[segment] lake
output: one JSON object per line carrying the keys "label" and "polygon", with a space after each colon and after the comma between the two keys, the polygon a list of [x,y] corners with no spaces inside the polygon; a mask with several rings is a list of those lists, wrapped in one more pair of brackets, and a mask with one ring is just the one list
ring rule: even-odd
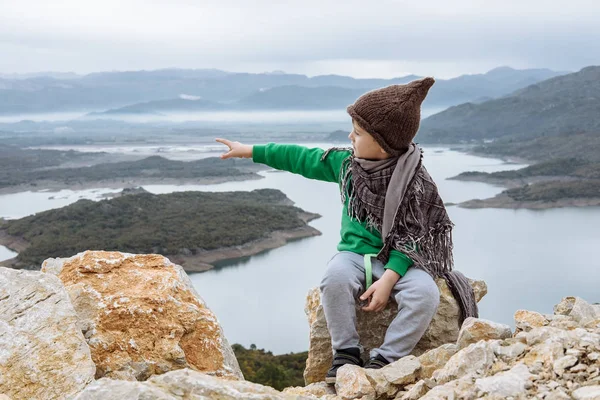
{"label": "lake", "polygon": [[[486,281],[489,292],[480,303],[480,317],[512,325],[514,312],[521,308],[547,313],[565,296],[579,296],[591,302],[599,302],[597,286],[600,281],[600,262],[596,256],[596,246],[599,240],[600,208],[568,208],[544,210],[465,209],[452,206],[447,209],[454,224],[455,267],[469,277]],[[305,351],[308,347],[308,326],[304,312],[305,297],[309,289],[318,286],[328,260],[336,253],[342,209],[336,184],[314,181],[285,172],[266,171],[260,173],[265,179],[214,185],[149,185],[143,187],[153,193],[165,193],[188,190],[218,191],[251,190],[259,188],[278,188],[301,208],[321,214],[311,225],[320,230],[323,235],[293,242],[283,247],[236,262],[224,263],[214,270],[190,275],[195,287],[218,317],[230,343],[255,344],[276,354]],[[458,202],[470,199],[491,197],[500,192],[501,188],[482,183],[451,181],[446,178],[468,170],[493,171],[518,168],[522,165],[504,163],[496,159],[478,157],[443,148],[426,147],[424,162],[437,183],[444,202]],[[112,189],[96,189],[87,191],[27,192],[0,196],[0,217],[17,218],[47,209],[64,206],[80,198],[98,199]],[[164,151],[174,158],[178,157],[174,147]],[[182,150],[179,158],[188,159],[184,146],[179,146]],[[10,258],[5,249],[0,247],[0,257]],[[313,146],[330,147],[328,143],[314,143]],[[215,149],[197,150],[204,155]]]}

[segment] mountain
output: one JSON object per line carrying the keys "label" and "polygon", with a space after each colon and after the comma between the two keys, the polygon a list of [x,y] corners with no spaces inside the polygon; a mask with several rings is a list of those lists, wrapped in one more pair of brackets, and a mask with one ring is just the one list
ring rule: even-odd
{"label": "mountain", "polygon": [[49,77],[55,79],[62,79],[64,80],[81,78],[83,76],[72,72],[57,72],[50,71],[46,72],[26,73],[21,74],[17,73],[5,74],[0,73],[0,78],[9,79],[27,79],[41,77]]}
{"label": "mountain", "polygon": [[452,107],[444,111],[426,118],[422,122],[418,140],[424,142],[453,143],[451,142],[478,140],[493,140],[505,137],[512,137],[522,139],[531,139],[536,137],[587,132],[600,132],[600,66],[589,66],[578,72],[552,78],[526,87],[506,96],[479,104],[467,103]]}
{"label": "mountain", "polygon": [[[285,94],[286,104],[292,108],[306,108],[308,99],[302,96],[323,96],[326,107],[344,107],[355,99],[358,95],[370,90],[388,85],[405,83],[419,77],[414,75],[389,79],[357,79],[345,76],[329,75],[310,77],[298,74],[274,73],[251,74],[247,73],[232,73],[215,69],[200,70],[167,69],[152,71],[101,72],[70,79],[57,79],[51,76],[22,79],[0,79],[0,114],[70,111],[100,111],[168,99],[177,99],[183,94],[200,97],[204,100],[226,104],[231,109],[237,102],[242,108],[255,107],[273,107],[281,109],[279,94]],[[506,94],[520,87],[562,73],[548,70],[516,70],[505,67],[484,74],[467,75],[447,80],[438,79],[427,100],[427,106],[447,106],[488,97],[495,97]],[[306,87],[315,89],[314,94],[307,94]],[[280,87],[286,88],[266,93]],[[313,103],[321,101],[313,98]]]}
{"label": "mountain", "polygon": [[88,115],[93,116],[110,114],[114,115],[115,114],[156,114],[162,111],[186,111],[221,110],[225,108],[222,104],[202,99],[194,99],[179,98],[175,99],[161,100],[140,103],[115,109],[111,109],[101,113],[91,113]]}

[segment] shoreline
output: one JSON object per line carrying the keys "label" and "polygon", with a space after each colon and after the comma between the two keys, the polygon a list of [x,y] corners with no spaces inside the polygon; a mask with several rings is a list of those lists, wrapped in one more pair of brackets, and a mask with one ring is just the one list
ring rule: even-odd
{"label": "shoreline", "polygon": [[[565,175],[551,176],[533,176],[518,178],[499,178],[493,177],[488,173],[487,175],[469,176],[465,176],[461,177],[460,174],[446,179],[467,182],[479,182],[506,189],[492,198],[480,199],[472,199],[458,203],[452,204],[461,208],[470,209],[495,208],[508,209],[522,209],[539,210],[570,207],[593,207],[600,206],[600,198],[564,198],[553,201],[538,200],[534,201],[516,201],[504,193],[506,190],[518,188],[533,184],[548,182],[568,182],[586,180],[579,178]],[[464,149],[464,153],[480,157],[485,157],[499,159],[505,162],[522,164],[533,165],[540,161],[530,160],[518,157],[496,156],[489,154],[484,154]]]}
{"label": "shoreline", "polygon": [[[204,272],[215,268],[214,263],[225,261],[232,261],[243,258],[256,255],[275,248],[281,247],[292,241],[315,236],[323,234],[318,230],[307,223],[322,216],[318,214],[303,212],[298,215],[307,225],[302,227],[284,230],[280,230],[271,232],[268,237],[236,246],[227,247],[211,250],[203,251],[195,255],[163,255],[168,259],[182,267],[186,273],[193,273]],[[1,229],[0,223],[0,245],[18,253],[23,251],[28,247],[29,243],[22,238],[11,236]],[[0,267],[15,268],[18,259],[14,257],[0,262]]]}
{"label": "shoreline", "polygon": [[34,184],[24,184],[2,188],[0,188],[0,195],[30,192],[56,193],[62,190],[70,190],[75,191],[79,190],[100,189],[122,189],[147,185],[208,185],[239,181],[254,180],[265,178],[253,171],[252,173],[240,176],[198,178],[194,179],[162,178],[138,178],[123,180],[125,179],[108,179],[97,181],[71,184],[55,181],[44,181]]}
{"label": "shoreline", "polygon": [[593,207],[600,206],[600,198],[566,198],[551,202],[545,201],[517,201],[504,194],[503,192],[494,197],[486,199],[476,199],[470,200],[456,204],[458,207],[470,209],[491,208],[518,209],[525,209],[538,210],[569,207]]}
{"label": "shoreline", "polygon": [[447,180],[453,180],[467,182],[477,182],[484,183],[509,189],[525,186],[530,184],[548,182],[556,181],[565,182],[581,180],[583,179],[574,177],[562,175],[564,176],[534,176],[519,178],[496,178],[489,175],[471,176],[463,176],[457,175],[453,177],[447,178]]}

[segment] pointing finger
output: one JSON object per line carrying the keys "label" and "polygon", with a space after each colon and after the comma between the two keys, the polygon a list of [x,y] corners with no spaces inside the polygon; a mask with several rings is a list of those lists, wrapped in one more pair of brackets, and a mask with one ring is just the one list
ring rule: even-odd
{"label": "pointing finger", "polygon": [[231,146],[232,142],[226,139],[218,138],[216,138],[215,141],[221,143],[231,148]]}

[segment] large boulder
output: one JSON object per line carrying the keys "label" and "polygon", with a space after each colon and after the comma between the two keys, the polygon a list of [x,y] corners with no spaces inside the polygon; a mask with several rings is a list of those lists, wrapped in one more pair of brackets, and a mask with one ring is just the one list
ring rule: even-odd
{"label": "large boulder", "polygon": [[225,337],[217,319],[194,289],[189,278],[180,266],[173,264],[166,258],[158,254],[136,255],[117,252],[95,251],[86,251],[70,258],[47,259],[42,266],[42,271],[59,277],[64,284],[79,318],[79,327],[87,340],[96,369],[96,378],[104,377],[127,380],[144,380],[153,375],[184,368],[191,368],[208,374],[236,379],[243,379],[235,356]]}
{"label": "large boulder", "polygon": [[[310,328],[310,340],[308,357],[304,377],[306,384],[323,381],[326,373],[332,363],[332,352],[331,341],[321,303],[320,292],[318,288],[314,288],[308,293],[305,311],[308,317]],[[460,327],[459,322],[460,309],[446,283],[443,279],[436,279],[440,294],[440,303],[437,311],[429,327],[411,354],[417,356],[447,343],[455,343],[458,337]],[[368,357],[369,351],[381,345],[387,328],[397,313],[397,304],[391,299],[385,309],[376,313],[364,311],[357,305],[357,318],[358,332],[364,349],[363,358]],[[487,287],[484,281],[470,281],[475,293],[477,302],[487,293]]]}
{"label": "large boulder", "polygon": [[38,272],[17,270],[0,267],[0,392],[12,399],[59,399],[70,398],[85,387],[94,378],[95,367],[85,340],[77,324],[77,315],[61,282],[57,277]]}
{"label": "large boulder", "polygon": [[144,382],[137,382],[109,379],[105,378],[95,381],[76,397],[76,400],[134,399],[174,400],[193,399],[205,399],[234,400],[242,399],[265,400],[292,400],[313,399],[317,397],[300,395],[289,393],[283,393],[269,387],[245,381],[226,380],[211,376],[189,369],[183,369],[152,377]]}

